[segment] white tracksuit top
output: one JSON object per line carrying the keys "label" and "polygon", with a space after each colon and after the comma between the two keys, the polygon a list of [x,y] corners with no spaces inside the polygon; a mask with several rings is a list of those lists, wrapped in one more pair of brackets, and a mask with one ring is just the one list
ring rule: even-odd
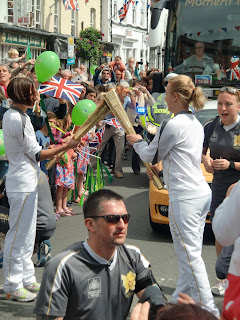
{"label": "white tracksuit top", "polygon": [[153,140],[149,145],[144,141],[139,141],[134,144],[134,148],[144,162],[152,162],[157,151],[158,153],[158,161],[162,160],[164,181],[167,186],[169,193],[169,202],[202,197],[210,194],[211,190],[206,181],[200,168],[202,153],[204,134],[203,128],[199,121],[190,112],[186,111],[187,112],[180,112],[173,118],[165,120],[162,125],[163,129],[159,128],[157,133]]}

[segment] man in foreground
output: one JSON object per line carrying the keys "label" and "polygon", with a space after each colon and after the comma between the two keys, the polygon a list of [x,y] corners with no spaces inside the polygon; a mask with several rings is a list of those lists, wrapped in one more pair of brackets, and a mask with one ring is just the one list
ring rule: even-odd
{"label": "man in foreground", "polygon": [[83,209],[85,224],[88,230],[88,239],[83,242],[76,243],[52,259],[47,265],[44,272],[40,290],[34,311],[37,315],[38,320],[43,319],[72,320],[79,319],[83,320],[88,319],[94,320],[101,319],[109,320],[116,319],[122,320],[127,318],[132,301],[135,292],[140,299],[146,287],[154,284],[155,280],[151,272],[149,263],[141,254],[137,247],[124,245],[130,216],[127,212],[122,196],[112,191],[104,189],[94,193],[85,201]]}

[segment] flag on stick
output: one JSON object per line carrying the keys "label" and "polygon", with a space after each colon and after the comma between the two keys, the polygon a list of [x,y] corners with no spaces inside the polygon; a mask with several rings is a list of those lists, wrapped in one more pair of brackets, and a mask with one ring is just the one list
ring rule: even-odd
{"label": "flag on stick", "polygon": [[118,13],[120,21],[121,23],[126,17],[126,15],[128,11],[129,7],[130,3],[131,5],[132,0],[130,0],[126,2],[125,3],[119,10]]}
{"label": "flag on stick", "polygon": [[26,50],[27,60],[28,62],[31,58],[32,60],[32,57],[30,47],[30,43],[29,43]]}
{"label": "flag on stick", "polygon": [[54,76],[50,81],[48,81],[41,83],[39,90],[39,94],[44,94],[58,98],[60,98],[65,99],[69,101],[74,105],[76,104],[81,94],[83,87],[83,86],[79,84],[66,79],[60,78]]}

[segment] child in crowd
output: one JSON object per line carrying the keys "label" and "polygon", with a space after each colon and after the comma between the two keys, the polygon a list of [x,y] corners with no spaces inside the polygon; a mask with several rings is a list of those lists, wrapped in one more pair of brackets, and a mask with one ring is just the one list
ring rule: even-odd
{"label": "child in crowd", "polygon": [[85,190],[83,185],[84,177],[87,171],[87,167],[90,159],[90,153],[89,142],[91,142],[95,137],[95,127],[83,136],[82,141],[85,145],[80,148],[78,148],[77,169],[77,180],[76,185],[78,192],[77,199],[75,194],[75,198],[74,202],[79,203],[83,194],[87,195],[87,193]]}
{"label": "child in crowd", "polygon": [[[45,122],[45,124],[40,130],[36,131],[36,137],[39,144],[43,149],[47,149],[49,147],[50,143],[50,139],[48,131],[47,125]],[[57,116],[52,112],[47,112],[48,117],[48,121],[52,124],[57,125]],[[48,175],[48,171],[46,168],[46,164],[48,161],[49,160],[45,160],[40,162],[40,167],[43,172],[47,175]]]}
{"label": "child in crowd", "polygon": [[126,68],[122,61],[120,56],[116,56],[114,61],[110,62],[109,65],[110,66],[113,68],[113,71],[118,70],[120,70],[122,74],[122,79],[124,79],[124,73],[123,73],[126,69]]}
{"label": "child in crowd", "polygon": [[[72,158],[74,158],[77,156],[73,149],[66,152],[63,158],[56,166],[56,173],[55,182],[57,187],[56,196],[56,214],[57,218],[60,216],[70,216],[76,214],[71,211],[71,209],[67,207],[67,196],[69,188],[74,189],[75,188],[74,167]],[[54,138],[59,145],[71,138],[71,132],[67,132],[62,135],[62,131],[67,131],[71,124],[71,118],[69,114],[62,120],[58,120],[58,126],[60,130],[56,129],[57,130],[52,130],[55,134]],[[61,135],[62,136],[59,140],[58,137]]]}
{"label": "child in crowd", "polygon": [[13,63],[18,62],[23,59],[25,58],[25,54],[24,54],[20,57],[19,58],[19,53],[16,49],[12,48],[8,51],[8,55],[7,64],[11,66],[12,64]]}
{"label": "child in crowd", "polygon": [[95,88],[89,87],[88,87],[86,91],[86,93],[84,99],[88,99],[94,101],[92,102],[96,102],[97,94],[97,90]]}

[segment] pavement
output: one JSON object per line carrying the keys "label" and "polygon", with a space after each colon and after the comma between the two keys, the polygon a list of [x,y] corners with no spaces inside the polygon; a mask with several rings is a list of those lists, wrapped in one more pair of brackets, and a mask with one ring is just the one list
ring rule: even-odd
{"label": "pavement", "polygon": [[[168,299],[170,299],[171,295],[174,291],[177,279],[177,261],[172,242],[171,235],[168,229],[158,232],[152,230],[149,223],[148,188],[148,179],[143,166],[141,169],[141,174],[137,175],[133,174],[131,167],[131,149],[127,153],[127,159],[123,163],[124,178],[120,179],[114,178],[113,183],[109,184],[106,177],[106,187],[121,194],[125,199],[125,203],[128,211],[131,215],[128,231],[127,243],[132,244],[140,248],[143,254],[151,263],[154,275],[159,284],[162,288]],[[68,246],[78,241],[86,240],[87,232],[84,223],[82,208],[76,204],[73,204],[73,208],[77,215],[69,217],[61,217],[57,222],[57,228],[51,240],[52,246],[52,256],[54,256]],[[5,300],[2,287],[0,287],[0,320],[25,320],[36,319],[33,310],[35,302],[23,303]],[[215,268],[216,256],[213,237],[209,229],[204,238],[203,252],[203,256],[211,285],[215,285],[216,281]],[[37,281],[41,282],[42,275],[44,267],[35,268]],[[215,302],[221,311],[223,301],[223,297],[216,297]],[[0,268],[0,286],[3,285],[3,273]],[[33,261],[36,262],[36,255],[33,255]],[[138,301],[135,297],[133,305]]]}

